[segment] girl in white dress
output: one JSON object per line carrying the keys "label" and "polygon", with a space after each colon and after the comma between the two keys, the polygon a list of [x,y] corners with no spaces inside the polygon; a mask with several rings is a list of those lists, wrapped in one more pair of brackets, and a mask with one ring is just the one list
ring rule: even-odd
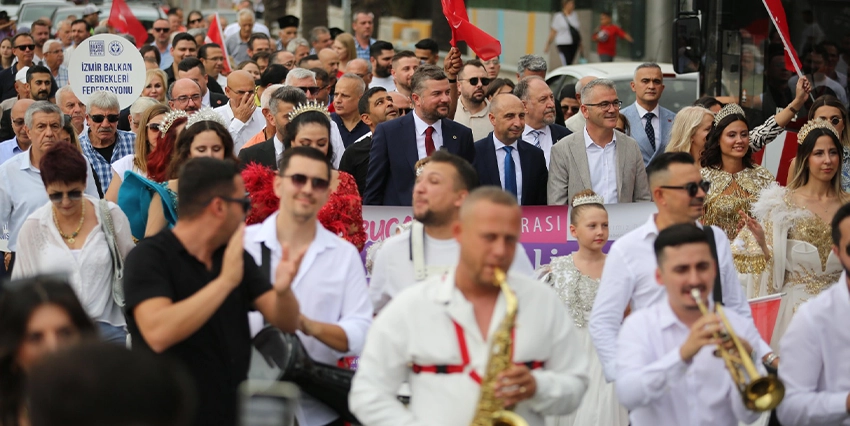
{"label": "girl in white dress", "polygon": [[604,207],[602,197],[590,190],[586,190],[574,195],[570,212],[570,233],[578,242],[579,250],[569,255],[553,258],[550,264],[541,266],[538,270],[538,277],[553,287],[566,306],[582,338],[576,345],[582,345],[588,353],[590,382],[586,393],[577,411],[570,415],[558,417],[549,417],[546,421],[547,426],[593,426],[597,425],[616,426],[629,424],[628,413],[618,402],[613,383],[606,383],[602,370],[602,366],[591,340],[587,326],[593,304],[598,288],[606,256],[601,250],[607,242],[609,234],[607,212]]}

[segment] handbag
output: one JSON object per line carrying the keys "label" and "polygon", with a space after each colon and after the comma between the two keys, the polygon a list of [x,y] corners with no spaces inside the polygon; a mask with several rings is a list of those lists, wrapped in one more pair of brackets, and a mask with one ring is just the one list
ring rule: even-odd
{"label": "handbag", "polygon": [[102,198],[99,203],[101,214],[102,225],[111,257],[113,266],[112,297],[114,302],[121,308],[125,307],[125,302],[123,284],[123,274],[124,260],[119,250],[118,250],[113,220],[107,201]]}
{"label": "handbag", "polygon": [[572,45],[579,46],[581,43],[581,35],[578,29],[571,25],[568,19],[567,15],[564,14],[564,19],[567,24],[573,41]]}

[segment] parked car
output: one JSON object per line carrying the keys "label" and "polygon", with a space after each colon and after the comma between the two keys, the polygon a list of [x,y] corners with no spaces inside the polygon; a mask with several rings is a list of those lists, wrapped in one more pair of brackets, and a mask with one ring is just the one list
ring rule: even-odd
{"label": "parked car", "polygon": [[19,8],[16,14],[17,18],[16,28],[30,28],[33,22],[43,17],[51,17],[56,9],[61,7],[72,6],[75,4],[69,1],[45,0],[22,0]]}
{"label": "parked car", "polygon": [[[642,63],[638,62],[613,62],[609,63],[598,63],[563,66],[548,73],[545,80],[557,98],[562,88],[569,84],[574,85],[577,81],[586,76],[593,76],[613,80],[616,87],[618,98],[622,101],[624,106],[634,103],[636,98],[630,84],[633,80],[634,70]],[[698,88],[698,73],[678,74],[674,72],[672,64],[660,64],[663,73],[665,89],[659,104],[676,113],[682,108],[690,105],[699,97]]]}
{"label": "parked car", "polygon": [[[148,29],[152,27],[154,21],[161,18],[165,19],[167,15],[158,7],[149,3],[132,3],[127,3],[136,18]],[[75,6],[70,6],[56,9],[51,18],[54,34],[58,29],[58,23],[72,15],[81,18],[85,6]],[[105,18],[109,16],[112,6],[111,2],[100,4],[101,18]]]}

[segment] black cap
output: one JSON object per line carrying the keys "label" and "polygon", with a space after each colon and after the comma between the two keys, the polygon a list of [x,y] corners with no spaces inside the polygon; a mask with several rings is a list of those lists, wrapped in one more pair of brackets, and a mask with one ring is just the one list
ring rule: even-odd
{"label": "black cap", "polygon": [[0,12],[0,19],[10,19],[10,18],[7,11],[3,10],[1,11]]}
{"label": "black cap", "polygon": [[344,31],[341,29],[337,27],[332,27],[328,29],[332,39],[335,39],[338,35],[343,33]]}
{"label": "black cap", "polygon": [[298,28],[299,26],[300,20],[298,17],[291,15],[287,15],[282,17],[277,20],[280,29],[289,27],[293,27]]}

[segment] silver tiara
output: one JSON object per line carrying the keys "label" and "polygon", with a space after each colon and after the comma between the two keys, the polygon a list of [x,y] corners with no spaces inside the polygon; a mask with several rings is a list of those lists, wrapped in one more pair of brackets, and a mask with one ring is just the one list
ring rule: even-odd
{"label": "silver tiara", "polygon": [[173,109],[165,114],[165,116],[160,126],[160,133],[164,136],[171,127],[176,120],[180,118],[184,118],[188,117],[187,113],[182,110]]}
{"label": "silver tiara", "polygon": [[595,194],[582,195],[575,197],[572,203],[572,207],[577,207],[582,205],[591,204],[596,204],[603,205],[604,201],[603,197],[599,195],[594,193]]}
{"label": "silver tiara", "polygon": [[729,103],[724,106],[716,115],[714,119],[714,126],[717,126],[720,121],[726,117],[730,115],[738,114],[743,116],[747,116],[746,115],[742,108],[737,104],[733,103]]}
{"label": "silver tiara", "polygon": [[228,125],[222,116],[209,107],[203,107],[194,114],[189,116],[185,129],[190,128],[193,124],[204,121],[210,121],[217,122],[227,129]]}
{"label": "silver tiara", "polygon": [[305,103],[299,105],[292,111],[288,115],[289,120],[292,121],[299,115],[305,112],[311,111],[315,111],[323,113],[330,120],[330,115],[325,104],[317,101],[312,100]]}
{"label": "silver tiara", "polygon": [[798,143],[802,144],[810,132],[811,131],[818,128],[826,129],[830,131],[840,140],[840,136],[839,136],[837,131],[833,125],[827,121],[819,118],[811,120],[804,125],[802,127],[798,133]]}

